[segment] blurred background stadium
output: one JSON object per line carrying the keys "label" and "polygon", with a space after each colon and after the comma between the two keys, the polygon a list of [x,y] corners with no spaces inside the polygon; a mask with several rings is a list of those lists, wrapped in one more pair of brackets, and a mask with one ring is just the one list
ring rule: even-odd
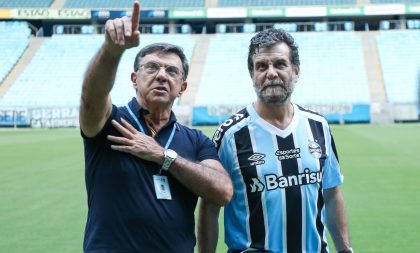
{"label": "blurred background stadium", "polygon": [[[345,192],[349,199],[349,216],[352,232],[360,252],[414,252],[420,250],[419,216],[420,200],[418,182],[414,180],[420,177],[420,165],[409,160],[419,156],[415,145],[419,143],[420,85],[420,0],[173,0],[141,0],[141,47],[154,42],[162,41],[182,45],[191,64],[188,90],[176,103],[174,110],[183,123],[199,127],[211,135],[214,128],[201,127],[220,124],[231,114],[252,101],[255,97],[246,63],[249,40],[257,32],[270,27],[282,28],[292,33],[300,47],[301,75],[292,99],[297,103],[322,113],[333,126],[350,180]],[[80,252],[86,211],[83,179],[82,146],[78,131],[78,109],[83,75],[89,61],[103,41],[104,22],[108,19],[131,14],[132,0],[0,0],[0,203],[0,252]],[[114,104],[124,105],[134,94],[129,78],[137,48],[126,51],[120,65],[112,95]],[[34,128],[71,128],[63,130],[34,130]],[[383,241],[382,236],[368,236],[382,233],[392,239]],[[378,175],[384,176],[383,180],[376,181]],[[393,173],[394,168],[406,170]],[[406,228],[396,231],[403,223]],[[391,209],[383,210],[392,202]],[[379,219],[374,221],[369,216]]]}
{"label": "blurred background stadium", "polygon": [[[195,125],[209,125],[221,123],[226,117],[255,98],[246,64],[247,46],[254,33],[269,27],[281,27],[291,32],[299,44],[301,59],[301,77],[294,96],[295,102],[324,114],[331,123],[378,123],[419,121],[420,43],[420,0],[300,0],[296,1],[282,0],[142,0],[141,5],[141,47],[156,41],[164,41],[182,45],[191,63],[188,92],[176,102],[176,111],[184,123]],[[69,127],[78,125],[77,117],[82,78],[88,62],[103,41],[104,22],[108,19],[131,14],[132,0],[0,0],[0,32],[1,36],[0,69],[0,126],[45,127]],[[125,55],[119,69],[115,88],[112,93],[114,103],[122,105],[134,94],[129,78],[134,57],[138,49],[131,49]]]}

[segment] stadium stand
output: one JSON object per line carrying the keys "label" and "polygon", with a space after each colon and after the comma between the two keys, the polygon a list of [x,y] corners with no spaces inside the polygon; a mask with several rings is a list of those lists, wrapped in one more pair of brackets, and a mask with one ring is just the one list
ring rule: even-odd
{"label": "stadium stand", "polygon": [[301,67],[301,75],[295,93],[295,101],[304,104],[312,103],[319,104],[338,104],[342,103],[357,104],[368,104],[370,100],[365,68],[364,63],[362,46],[359,36],[353,32],[339,32],[327,33],[295,33],[294,35],[300,49]]}
{"label": "stadium stand", "polygon": [[420,31],[412,30],[413,31],[408,30],[406,31],[383,31],[377,38],[377,42],[385,86],[388,97],[388,101],[391,103],[416,103],[418,99],[418,81],[417,79],[420,73]]}
{"label": "stadium stand", "polygon": [[246,63],[247,61],[247,48],[249,41],[253,34],[217,34],[216,37],[212,38],[208,50],[207,59],[204,67],[202,79],[198,91],[195,104],[197,106],[226,105],[241,105],[246,104],[254,99],[255,95],[251,85]]}
{"label": "stadium stand", "polygon": [[51,4],[54,1],[52,0],[0,0],[0,8],[48,8]]}
{"label": "stadium stand", "polygon": [[28,38],[30,34],[30,30],[26,22],[0,22],[0,79],[0,83],[4,80],[13,67],[17,62],[24,52],[28,45]]}
{"label": "stadium stand", "polygon": [[[335,33],[293,33],[300,49],[301,67],[301,75],[294,96],[295,102],[306,104],[332,104],[347,103],[354,104],[370,102],[369,93],[363,59],[362,49],[359,37],[354,32],[339,32]],[[255,97],[247,67],[247,54],[249,41],[253,34],[218,34],[210,43],[208,56],[202,79],[198,92],[195,105],[199,106],[218,105],[243,105],[252,101]]]}
{"label": "stadium stand", "polygon": [[[124,8],[131,8],[133,4],[133,0],[117,0],[113,1],[105,0],[67,0],[64,5],[64,8],[94,8],[101,9]],[[189,7],[205,7],[205,0],[173,0],[169,1],[163,0],[141,0],[141,9],[156,8],[164,8]]]}
{"label": "stadium stand", "polygon": [[324,0],[219,0],[219,6],[221,7],[252,6],[304,6],[308,6],[315,5],[313,6],[326,5],[352,5],[356,4],[357,0],[332,0],[328,1]]}
{"label": "stadium stand", "polygon": [[420,0],[370,0],[371,4],[395,4],[399,3],[399,4],[403,3],[408,4],[413,4],[420,3]]}
{"label": "stadium stand", "polygon": [[[103,41],[103,35],[56,35],[51,38],[46,40],[25,70],[15,83],[10,88],[0,101],[0,106],[41,107],[78,107],[80,96],[82,79],[88,63]],[[133,64],[138,48],[127,51],[124,55],[117,73],[116,84],[111,94],[114,103],[118,105],[123,105],[135,94],[130,82],[130,74],[133,70]],[[190,35],[142,35],[142,46],[158,41],[176,43],[174,44],[183,45],[186,55],[190,60],[193,52],[195,42]]]}

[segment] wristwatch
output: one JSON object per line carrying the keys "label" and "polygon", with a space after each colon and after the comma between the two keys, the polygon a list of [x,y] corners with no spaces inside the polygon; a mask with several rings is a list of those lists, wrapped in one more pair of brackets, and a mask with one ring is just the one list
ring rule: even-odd
{"label": "wristwatch", "polygon": [[168,171],[172,163],[177,157],[177,153],[173,150],[169,149],[165,149],[164,152],[164,161],[162,165],[162,170]]}

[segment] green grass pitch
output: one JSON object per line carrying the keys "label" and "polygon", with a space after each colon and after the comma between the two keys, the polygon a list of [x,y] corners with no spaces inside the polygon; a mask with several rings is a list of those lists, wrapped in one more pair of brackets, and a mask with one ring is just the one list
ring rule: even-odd
{"label": "green grass pitch", "polygon": [[[82,139],[77,129],[52,129],[48,130],[20,129],[0,129],[0,252],[30,252],[34,253],[57,252],[82,252],[82,243],[87,209],[84,179]],[[420,248],[420,164],[419,160],[420,125],[415,124],[381,126],[358,125],[332,126],[345,179],[342,189],[345,198],[352,243],[356,252],[418,252]],[[226,247],[223,242],[223,223],[221,221],[218,252],[226,252]],[[216,127],[202,127],[203,132],[211,136]]]}

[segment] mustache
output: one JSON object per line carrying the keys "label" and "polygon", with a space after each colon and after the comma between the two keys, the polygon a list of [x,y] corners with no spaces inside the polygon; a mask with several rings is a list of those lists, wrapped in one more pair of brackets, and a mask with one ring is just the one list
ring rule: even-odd
{"label": "mustache", "polygon": [[263,83],[263,85],[261,85],[261,89],[265,89],[269,87],[281,87],[285,89],[286,88],[284,82],[280,80],[276,79],[272,80],[269,80]]}

